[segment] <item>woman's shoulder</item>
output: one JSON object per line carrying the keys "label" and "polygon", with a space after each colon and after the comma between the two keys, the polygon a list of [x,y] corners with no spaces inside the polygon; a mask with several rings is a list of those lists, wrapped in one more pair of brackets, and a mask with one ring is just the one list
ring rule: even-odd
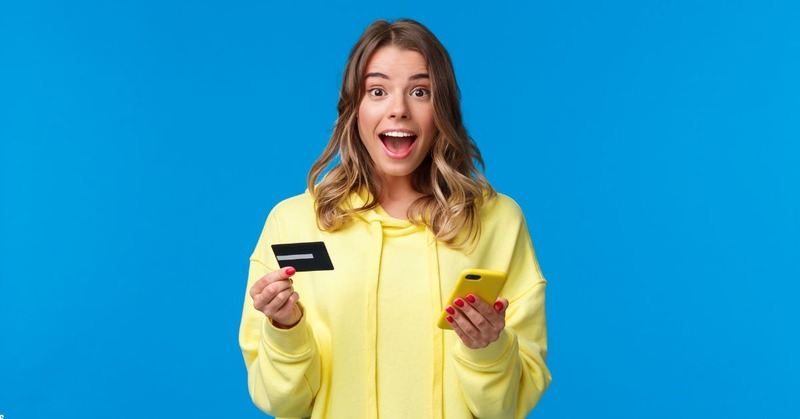
{"label": "woman's shoulder", "polygon": [[314,198],[307,189],[304,193],[287,198],[281,201],[274,206],[270,212],[271,216],[297,216],[303,214],[314,213]]}
{"label": "woman's shoulder", "polygon": [[525,219],[521,208],[516,201],[509,196],[501,193],[497,193],[485,200],[485,202],[481,209],[482,216],[484,219],[488,218],[509,221]]}

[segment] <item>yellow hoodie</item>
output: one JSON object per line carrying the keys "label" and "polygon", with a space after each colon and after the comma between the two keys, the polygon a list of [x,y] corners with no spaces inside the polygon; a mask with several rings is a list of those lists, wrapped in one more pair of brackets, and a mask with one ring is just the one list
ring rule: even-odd
{"label": "yellow hoodie", "polygon": [[[248,374],[248,387],[254,403],[265,412],[280,417],[351,418],[399,417],[464,418],[525,418],[552,380],[546,365],[545,282],[538,265],[522,212],[515,202],[502,194],[490,199],[481,210],[482,234],[475,250],[453,249],[435,240],[430,230],[390,216],[380,209],[364,212],[346,227],[333,233],[318,230],[312,196],[307,192],[278,204],[269,215],[251,260],[239,337]],[[459,273],[468,267],[508,272],[508,278],[501,295],[509,299],[505,328],[498,340],[481,349],[468,349],[453,332],[437,329],[435,324],[454,285]],[[299,324],[288,330],[275,328],[262,313],[255,310],[248,291],[264,274],[279,269],[270,244],[324,240],[334,266],[334,271],[299,272],[292,278],[305,314]],[[350,205],[360,206],[365,199],[353,193]]]}

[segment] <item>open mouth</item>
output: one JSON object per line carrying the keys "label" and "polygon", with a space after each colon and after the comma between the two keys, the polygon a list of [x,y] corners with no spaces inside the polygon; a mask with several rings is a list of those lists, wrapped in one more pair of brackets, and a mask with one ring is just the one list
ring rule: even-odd
{"label": "open mouth", "polygon": [[388,131],[378,135],[383,144],[384,148],[391,157],[405,157],[410,152],[417,137],[416,135],[408,132],[394,131]]}

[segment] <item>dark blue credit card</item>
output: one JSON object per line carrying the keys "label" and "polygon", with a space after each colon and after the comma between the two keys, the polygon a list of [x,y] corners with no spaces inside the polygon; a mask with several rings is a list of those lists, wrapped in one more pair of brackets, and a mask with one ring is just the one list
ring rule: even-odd
{"label": "dark blue credit card", "polygon": [[324,242],[310,242],[279,244],[274,244],[271,246],[278,262],[281,268],[292,266],[298,271],[309,271],[330,270],[334,269]]}

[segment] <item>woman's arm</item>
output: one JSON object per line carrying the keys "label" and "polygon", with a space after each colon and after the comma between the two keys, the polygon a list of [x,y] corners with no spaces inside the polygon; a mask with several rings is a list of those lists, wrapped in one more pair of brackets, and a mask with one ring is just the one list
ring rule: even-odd
{"label": "woman's arm", "polygon": [[508,303],[506,327],[500,332],[498,339],[483,348],[471,349],[459,340],[454,351],[456,371],[463,394],[469,408],[476,417],[506,418],[525,417],[535,406],[550,383],[551,377],[545,362],[547,344],[544,311],[544,296],[545,282],[535,284],[528,292]]}
{"label": "woman's arm", "polygon": [[492,248],[505,247],[498,244],[496,237],[515,237],[513,244],[494,257],[505,260],[500,264],[507,270],[508,278],[503,293],[509,300],[497,299],[505,307],[491,306],[479,300],[474,303],[465,300],[464,311],[485,312],[486,323],[483,332],[473,339],[459,339],[454,349],[455,368],[462,392],[468,406],[476,417],[504,418],[525,417],[536,405],[551,381],[551,375],[545,363],[547,348],[547,333],[545,311],[545,292],[546,282],[539,267],[524,219],[515,206],[501,217],[509,227],[508,220],[516,218],[520,221],[511,231],[502,227],[502,234],[493,236]]}
{"label": "woman's arm", "polygon": [[[289,282],[286,272],[270,269],[260,259],[268,247],[267,237],[277,237],[273,220],[269,217],[251,260],[239,336],[239,340],[248,374],[248,387],[253,402],[266,413],[277,416],[310,416],[314,399],[320,386],[320,358],[313,332],[304,315],[292,327],[284,328],[290,324],[276,326],[262,311],[257,310],[254,304],[261,309],[272,313],[270,304],[262,299],[269,289],[264,283],[272,283],[276,286]],[[292,300],[289,296],[296,295],[286,290],[276,289],[274,294],[287,296],[287,301],[302,307],[296,299]],[[291,318],[290,310],[278,310],[272,316]],[[257,299],[254,303],[253,293]]]}

